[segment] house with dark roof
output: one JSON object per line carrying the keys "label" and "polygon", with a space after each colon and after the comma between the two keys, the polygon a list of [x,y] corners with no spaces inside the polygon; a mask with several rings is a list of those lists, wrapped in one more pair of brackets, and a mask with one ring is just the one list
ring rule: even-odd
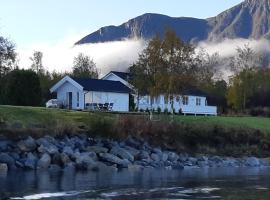
{"label": "house with dark roof", "polygon": [[129,111],[129,94],[131,91],[131,89],[119,81],[114,81],[98,79],[82,78],[77,78],[66,76],[54,85],[50,90],[51,93],[55,92],[57,95],[57,100],[61,102],[66,107],[70,109],[76,109],[80,110],[89,108],[102,110],[103,109],[114,111]]}
{"label": "house with dark roof", "polygon": [[117,81],[122,83],[131,89],[133,92],[134,97],[136,106],[138,110],[156,110],[160,109],[162,112],[166,110],[169,112],[173,112],[173,110],[176,112],[182,112],[183,114],[206,115],[217,115],[217,106],[209,106],[207,102],[207,94],[197,88],[191,87],[190,88],[173,95],[168,98],[164,95],[160,95],[154,98],[149,95],[145,94],[140,96],[136,94],[136,88],[130,83],[131,77],[129,73],[112,71],[105,75],[102,79],[104,80]]}

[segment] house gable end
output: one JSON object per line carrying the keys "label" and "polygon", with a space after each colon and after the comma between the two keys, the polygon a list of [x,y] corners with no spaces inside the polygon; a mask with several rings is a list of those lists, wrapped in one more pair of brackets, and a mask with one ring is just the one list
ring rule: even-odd
{"label": "house gable end", "polygon": [[56,92],[64,83],[68,82],[78,89],[81,90],[83,90],[83,86],[82,86],[78,83],[68,76],[65,76],[65,77],[55,84],[50,90],[51,93]]}

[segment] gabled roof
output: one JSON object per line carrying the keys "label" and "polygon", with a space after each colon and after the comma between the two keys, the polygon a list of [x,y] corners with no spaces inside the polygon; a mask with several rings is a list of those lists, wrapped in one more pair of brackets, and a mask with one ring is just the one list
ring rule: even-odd
{"label": "gabled roof", "polygon": [[90,91],[97,91],[106,92],[125,93],[130,93],[130,89],[119,81],[114,81],[97,79],[83,78],[79,78],[71,77],[72,79],[83,87],[83,90]]}
{"label": "gabled roof", "polygon": [[131,77],[130,73],[124,72],[112,71],[108,74],[112,73],[116,75],[124,80],[128,82],[130,81]]}
{"label": "gabled roof", "polygon": [[182,93],[183,93],[183,95],[195,96],[202,97],[206,97],[209,95],[203,91],[199,89],[194,87],[190,87],[189,89],[184,89]]}

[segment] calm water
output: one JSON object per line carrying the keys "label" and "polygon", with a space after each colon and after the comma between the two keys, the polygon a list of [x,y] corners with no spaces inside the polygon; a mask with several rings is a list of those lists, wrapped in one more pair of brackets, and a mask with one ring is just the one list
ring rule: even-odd
{"label": "calm water", "polygon": [[122,171],[122,172],[77,173],[63,172],[59,173],[39,172],[19,172],[0,175],[0,193],[3,199],[4,193],[11,196],[11,199],[40,199],[57,200],[70,199],[74,200],[107,199],[120,200],[139,199],[214,199],[254,199],[258,200],[265,199],[270,199],[270,168],[256,168],[251,169],[245,168],[234,169],[187,169],[180,171],[155,171],[151,170],[147,171],[137,172]]}

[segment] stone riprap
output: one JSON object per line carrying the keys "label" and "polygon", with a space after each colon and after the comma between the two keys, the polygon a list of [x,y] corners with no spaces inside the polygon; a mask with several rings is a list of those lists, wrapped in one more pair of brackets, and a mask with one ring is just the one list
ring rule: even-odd
{"label": "stone riprap", "polygon": [[87,135],[82,134],[76,136],[57,138],[47,136],[37,139],[31,137],[18,141],[13,141],[6,139],[0,139],[0,173],[10,170],[51,170],[55,171],[60,170],[91,170],[95,171],[102,170],[113,170],[115,171],[126,168],[130,170],[157,169],[179,170],[190,167],[212,168],[227,167],[265,167],[270,166],[270,160],[253,157],[236,158],[215,156],[192,156],[184,153],[180,154],[175,152],[162,149],[157,147],[153,147],[146,142],[130,137],[123,141],[118,142],[113,140],[87,137]]}

